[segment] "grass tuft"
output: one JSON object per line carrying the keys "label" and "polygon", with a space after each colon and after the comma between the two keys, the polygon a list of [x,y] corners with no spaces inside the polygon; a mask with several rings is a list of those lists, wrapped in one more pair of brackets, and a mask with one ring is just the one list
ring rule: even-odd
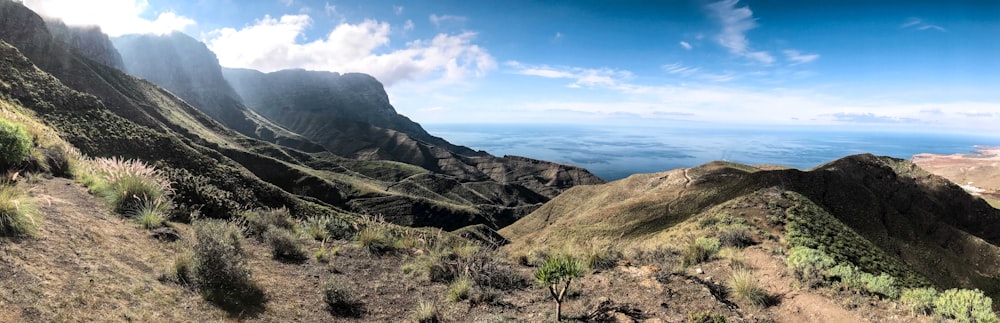
{"label": "grass tuft", "polygon": [[0,236],[32,236],[36,234],[39,226],[39,221],[36,215],[37,212],[31,200],[18,190],[16,186],[10,185],[0,184]]}
{"label": "grass tuft", "polygon": [[436,323],[441,321],[440,314],[436,307],[433,303],[424,301],[420,301],[413,315],[413,320],[414,320],[420,323]]}
{"label": "grass tuft", "polygon": [[456,303],[469,298],[469,294],[472,286],[472,281],[467,277],[461,277],[452,282],[448,290],[447,299],[449,302]]}
{"label": "grass tuft", "polygon": [[741,300],[753,306],[768,306],[771,302],[770,297],[754,275],[753,272],[747,269],[735,269],[732,273],[728,282],[728,286],[735,295]]}
{"label": "grass tuft", "polygon": [[720,244],[718,240],[713,238],[699,237],[688,245],[683,252],[682,257],[682,265],[685,267],[704,262],[712,258],[720,249]]}

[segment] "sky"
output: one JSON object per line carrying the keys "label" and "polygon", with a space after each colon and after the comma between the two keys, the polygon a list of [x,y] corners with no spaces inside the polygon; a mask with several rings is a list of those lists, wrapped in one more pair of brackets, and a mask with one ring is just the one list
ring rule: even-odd
{"label": "sky", "polygon": [[1000,118],[1000,1],[727,0],[715,1],[509,1],[262,0],[22,0],[41,15],[60,18],[70,25],[99,25],[107,34],[183,32],[206,43],[224,66],[256,69],[267,72],[288,68],[372,74],[384,84],[397,111],[420,123],[533,123],[643,125],[693,124],[714,127],[756,126],[978,133],[996,131]]}

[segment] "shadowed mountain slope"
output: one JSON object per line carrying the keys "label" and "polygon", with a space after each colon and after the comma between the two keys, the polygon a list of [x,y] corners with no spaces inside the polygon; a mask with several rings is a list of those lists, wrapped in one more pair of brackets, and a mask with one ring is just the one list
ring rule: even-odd
{"label": "shadowed mountain slope", "polygon": [[518,184],[549,198],[574,185],[599,184],[603,181],[582,168],[516,156],[495,157],[485,152],[451,144],[440,138],[428,134],[420,125],[397,113],[390,103],[382,84],[369,75],[353,73],[341,74],[337,73],[299,70],[285,70],[266,74],[254,70],[225,68],[223,74],[250,107],[270,119],[322,145],[337,155],[364,160],[391,160],[419,166],[433,172],[455,176],[462,181],[493,181]]}
{"label": "shadowed mountain slope", "polygon": [[228,127],[248,136],[309,152],[324,151],[322,147],[271,122],[244,106],[240,98],[222,76],[221,69],[215,56],[204,44],[182,33],[175,32],[168,35],[127,35],[113,39],[114,47],[123,56],[124,71],[152,82],[166,89]]}
{"label": "shadowed mountain slope", "polygon": [[157,165],[168,173],[176,191],[175,201],[182,206],[178,212],[197,210],[210,217],[229,217],[248,208],[288,206],[298,216],[325,214],[383,214],[388,221],[415,226],[435,226],[451,230],[473,224],[485,224],[492,228],[502,227],[535,209],[549,198],[515,183],[458,181],[446,175],[432,173],[422,168],[391,161],[363,161],[348,159],[324,152],[312,154],[254,139],[229,129],[165,89],[85,57],[51,36],[43,20],[21,4],[0,0],[0,39],[5,42],[0,53],[0,86],[4,95],[36,112],[39,118],[59,131],[62,137],[90,156],[121,156],[140,159]]}
{"label": "shadowed mountain slope", "polygon": [[[499,232],[512,241],[511,250],[523,250],[560,244],[571,240],[616,241],[632,244],[656,244],[682,236],[702,219],[724,212],[768,224],[778,236],[791,240],[802,238],[811,241],[811,247],[834,251],[839,260],[850,261],[871,272],[887,272],[915,284],[929,280],[942,287],[976,287],[996,297],[1000,289],[1000,211],[945,179],[928,173],[908,161],[869,155],[856,155],[843,158],[806,171],[791,169],[767,170],[731,163],[715,162],[692,168],[653,174],[640,174],[607,184],[572,188],[526,217]],[[789,237],[789,223],[796,219],[799,238]]]}

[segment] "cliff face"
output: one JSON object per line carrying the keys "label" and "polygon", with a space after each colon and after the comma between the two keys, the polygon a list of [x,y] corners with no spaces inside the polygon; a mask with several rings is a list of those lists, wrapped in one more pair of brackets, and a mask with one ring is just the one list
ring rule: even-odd
{"label": "cliff face", "polygon": [[298,149],[313,152],[323,151],[322,147],[265,119],[245,106],[232,88],[222,76],[221,68],[215,55],[202,43],[182,33],[175,32],[169,35],[126,35],[112,40],[124,60],[124,71],[148,80],[167,89],[187,102],[230,128],[248,136]]}
{"label": "cliff face", "polygon": [[69,27],[59,20],[47,20],[46,24],[51,34],[55,40],[60,41],[68,45],[72,49],[77,51],[83,56],[102,64],[122,70],[125,68],[121,55],[116,49],[106,34],[103,33],[100,28],[96,26],[82,27],[77,26]]}
{"label": "cliff face", "polygon": [[464,181],[494,181],[521,185],[551,199],[570,186],[603,183],[603,181],[582,168],[519,157],[496,157],[487,153],[452,144],[443,139],[430,135],[420,125],[397,113],[390,103],[382,84],[369,75],[351,73],[345,74],[299,70],[287,70],[265,74],[251,69],[223,69],[224,76],[250,107],[270,119],[322,145],[328,150],[338,155],[365,160],[393,160],[419,166],[435,172],[454,176]]}

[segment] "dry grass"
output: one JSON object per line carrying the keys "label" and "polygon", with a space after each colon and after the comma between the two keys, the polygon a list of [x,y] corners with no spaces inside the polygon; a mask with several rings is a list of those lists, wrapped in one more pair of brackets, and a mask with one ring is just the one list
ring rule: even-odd
{"label": "dry grass", "polygon": [[31,199],[23,194],[16,186],[4,184],[0,183],[0,236],[31,236],[35,235],[40,225],[40,220],[38,217],[38,213]]}

